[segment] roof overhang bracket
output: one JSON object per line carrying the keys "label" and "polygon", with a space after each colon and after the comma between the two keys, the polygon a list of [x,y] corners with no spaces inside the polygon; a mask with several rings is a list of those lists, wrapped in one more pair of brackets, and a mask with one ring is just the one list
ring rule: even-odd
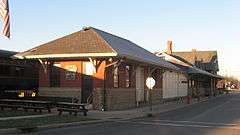
{"label": "roof overhang bracket", "polygon": [[153,68],[149,67],[148,70],[148,76],[152,76],[153,72],[158,69],[162,70],[161,71],[161,73],[162,75],[165,71],[166,73],[166,70],[162,68],[156,67]]}
{"label": "roof overhang bracket", "polygon": [[89,57],[90,58],[88,58],[90,62],[94,68],[95,70],[93,71],[97,72],[96,64],[96,60]]}
{"label": "roof overhang bracket", "polygon": [[40,59],[38,59],[38,60],[42,66],[44,70],[45,75],[47,72],[47,65]]}
{"label": "roof overhang bracket", "polygon": [[93,59],[89,57],[88,60],[89,58],[89,60],[92,64],[95,69],[96,73],[97,71],[100,66],[102,62],[102,60],[99,60]]}
{"label": "roof overhang bracket", "polygon": [[119,66],[123,61],[123,59],[119,59],[121,60],[118,60],[106,65],[105,67],[107,68],[108,67],[115,65],[115,68]]}
{"label": "roof overhang bracket", "polygon": [[160,67],[153,67],[155,68],[150,69],[152,68],[149,68],[149,76],[151,76],[155,70],[156,70]]}

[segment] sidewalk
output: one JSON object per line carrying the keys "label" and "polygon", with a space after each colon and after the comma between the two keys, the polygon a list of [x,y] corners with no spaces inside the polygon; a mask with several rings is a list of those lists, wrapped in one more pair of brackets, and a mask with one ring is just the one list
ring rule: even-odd
{"label": "sidewalk", "polygon": [[[130,119],[142,117],[145,117],[150,113],[154,115],[165,112],[173,110],[184,107],[198,103],[208,100],[208,98],[203,98],[199,101],[196,100],[198,99],[193,99],[190,104],[187,104],[187,102],[185,99],[183,102],[175,101],[164,103],[151,106],[153,107],[153,109],[151,113],[150,108],[151,107],[147,106],[139,108],[130,109],[126,110],[114,111],[104,111],[90,110],[88,113],[88,117],[92,118],[105,120]],[[214,96],[213,98],[210,99],[214,99]]]}

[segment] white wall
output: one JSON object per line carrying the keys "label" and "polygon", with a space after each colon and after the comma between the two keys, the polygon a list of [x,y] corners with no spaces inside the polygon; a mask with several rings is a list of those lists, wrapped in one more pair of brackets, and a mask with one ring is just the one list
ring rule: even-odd
{"label": "white wall", "polygon": [[176,97],[187,96],[187,83],[183,83],[183,82],[187,82],[187,78],[184,76],[185,75],[180,73],[167,71],[163,74],[163,98],[172,98]]}

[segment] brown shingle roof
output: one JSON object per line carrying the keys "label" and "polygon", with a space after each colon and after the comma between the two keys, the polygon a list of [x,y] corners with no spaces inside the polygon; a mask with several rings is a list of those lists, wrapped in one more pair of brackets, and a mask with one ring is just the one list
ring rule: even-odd
{"label": "brown shingle roof", "polygon": [[19,54],[17,54],[22,56],[35,55],[39,55],[58,54],[66,54],[85,53],[114,53],[114,50],[108,46],[107,46],[105,41],[92,29],[85,29],[80,31],[49,42],[42,45],[36,47],[25,52]]}
{"label": "brown shingle roof", "polygon": [[171,69],[178,70],[179,68],[170,63],[166,61],[162,60],[150,52],[130,41],[103,31],[99,30],[95,28],[90,27],[84,29],[80,31],[63,37],[47,43],[34,48],[25,52],[17,54],[16,57],[31,58],[66,58],[66,56],[71,57],[81,57],[101,56],[106,56],[107,53],[112,55],[110,56],[124,57],[141,62],[148,63],[154,65],[160,66]]}

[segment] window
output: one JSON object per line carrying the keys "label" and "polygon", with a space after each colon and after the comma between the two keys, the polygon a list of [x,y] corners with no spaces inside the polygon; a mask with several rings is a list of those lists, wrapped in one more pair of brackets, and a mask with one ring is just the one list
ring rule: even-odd
{"label": "window", "polygon": [[119,80],[118,82],[119,78],[118,71],[118,67],[114,66],[114,67],[113,71],[114,69],[113,74],[113,81],[114,85],[113,85],[116,89],[119,85]]}
{"label": "window", "polygon": [[126,66],[125,69],[125,71],[126,83],[125,83],[127,88],[130,87],[130,66]]}

